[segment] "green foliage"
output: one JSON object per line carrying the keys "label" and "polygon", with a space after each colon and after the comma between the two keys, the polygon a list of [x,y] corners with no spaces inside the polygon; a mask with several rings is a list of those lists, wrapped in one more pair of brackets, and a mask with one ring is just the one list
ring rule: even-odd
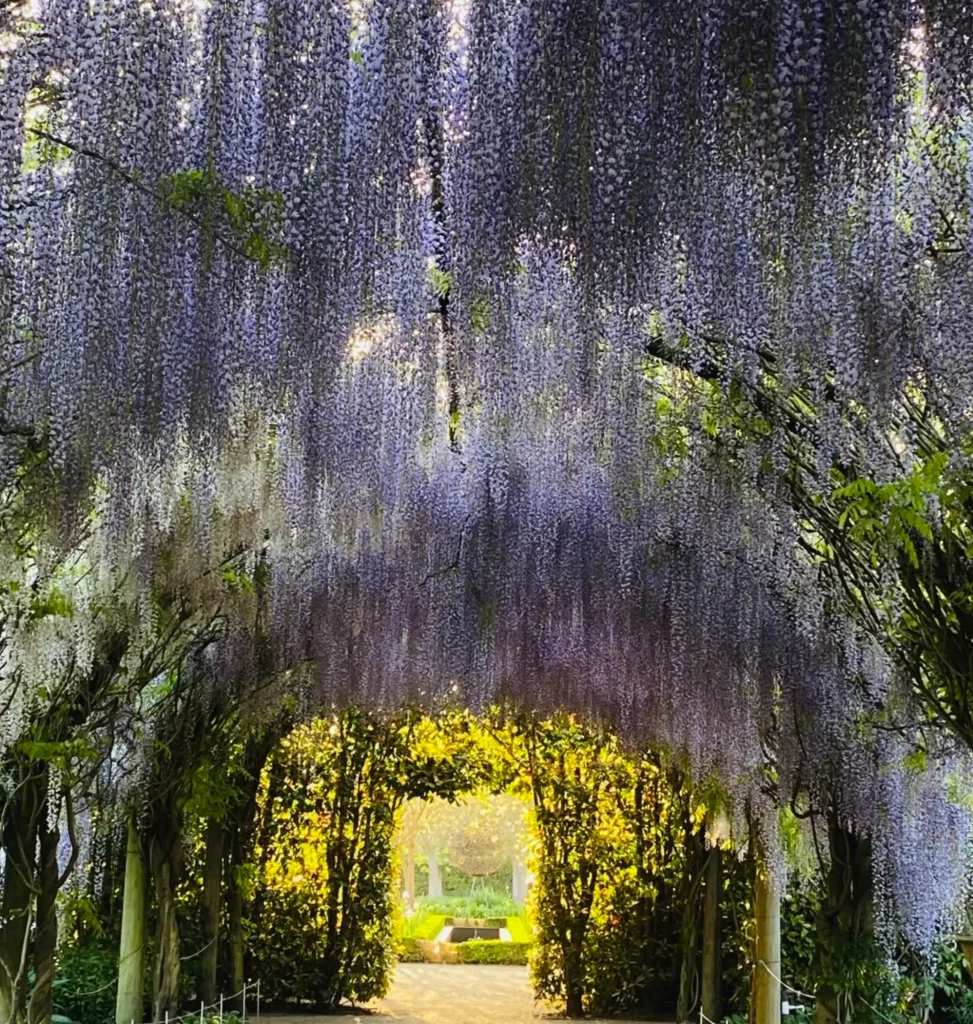
{"label": "green foliage", "polygon": [[117,948],[104,942],[66,943],[58,951],[57,972],[54,984],[54,1004],[55,1012],[83,1024],[110,1024],[114,1018],[118,959]]}
{"label": "green foliage", "polygon": [[579,992],[585,1010],[602,1014],[637,1008],[666,1012],[673,1008],[678,993],[685,906],[694,900],[688,886],[697,873],[686,858],[691,839],[695,848],[705,812],[684,787],[681,773],[658,758],[624,751],[615,738],[590,729],[567,715],[543,721],[525,719],[499,723],[495,729],[497,754],[509,785],[529,793],[532,800],[533,864],[536,880],[530,908],[537,935],[529,957],[536,994],[556,1002],[568,1002],[573,989],[576,1013]]}
{"label": "green foliage", "polygon": [[523,965],[528,963],[528,955],[531,947],[531,943],[509,942],[502,942],[491,940],[471,940],[457,945],[458,959],[460,963],[471,964],[492,964]]}
{"label": "green foliage", "polygon": [[403,938],[433,940],[440,932],[445,925],[446,915],[440,913],[428,912],[423,908],[419,912],[408,917],[403,920],[401,929]]}
{"label": "green foliage", "polygon": [[430,288],[434,295],[439,298],[443,298],[449,294],[452,282],[450,272],[444,271],[434,266],[429,268],[428,275]]}
{"label": "green foliage", "polygon": [[265,271],[281,266],[286,261],[288,253],[280,238],[284,198],[280,192],[248,186],[239,192],[230,191],[211,167],[204,170],[181,171],[168,176],[159,183],[158,193],[160,202],[169,209],[182,213],[199,225],[203,244],[210,258],[214,244],[221,242],[231,245]]}
{"label": "green foliage", "polygon": [[782,962],[787,965],[787,982],[803,992],[814,992],[819,979],[814,976],[813,966],[816,954],[818,941],[816,917],[821,907],[821,884],[818,878],[804,879],[792,878],[781,900],[781,938]]}
{"label": "green foliage", "polygon": [[518,943],[531,944],[534,939],[534,935],[526,917],[522,916],[509,916],[506,920],[506,926],[513,942]]}
{"label": "green foliage", "polygon": [[420,950],[418,939],[410,936],[406,936],[399,939],[398,946],[398,958],[400,962],[412,962],[410,963],[424,962],[425,958]]}
{"label": "green foliage", "polygon": [[259,816],[263,822],[257,845],[258,872],[255,881],[250,943],[252,973],[265,981],[265,996],[274,1001],[309,1000],[321,1008],[334,1009],[344,998],[359,1002],[385,994],[395,951],[392,846],[399,808],[407,798],[438,796],[449,800],[479,781],[483,769],[455,716],[438,722],[409,711],[393,717],[371,716],[352,707],[298,729],[283,741],[263,776]]}
{"label": "green foliage", "polygon": [[467,896],[445,896],[432,899],[428,898],[418,901],[422,911],[446,916],[472,918],[502,918],[523,915],[523,906],[505,894],[489,889],[480,889]]}
{"label": "green foliage", "polygon": [[973,985],[965,958],[954,941],[942,940],[936,945],[934,961],[930,963],[907,950],[900,951],[898,969],[893,980],[894,990],[892,1015],[908,1024],[914,1021],[933,1024],[973,1024]]}
{"label": "green foliage", "polygon": [[947,456],[941,452],[916,463],[908,474],[881,485],[861,475],[846,481],[840,479],[830,496],[838,510],[838,524],[862,551],[871,551],[872,564],[877,567],[890,551],[903,553],[914,569],[920,568],[916,542],[918,537],[931,542],[933,534],[929,521],[931,503],[937,504],[943,484],[943,474],[948,462]]}

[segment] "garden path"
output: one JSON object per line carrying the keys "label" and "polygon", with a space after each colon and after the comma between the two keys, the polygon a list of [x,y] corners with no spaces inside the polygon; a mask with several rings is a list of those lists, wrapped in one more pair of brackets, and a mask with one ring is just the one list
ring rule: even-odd
{"label": "garden path", "polygon": [[[261,1024],[338,1024],[345,1020],[357,1024],[539,1024],[545,1017],[542,1005],[535,1005],[530,989],[527,967],[489,965],[403,963],[397,965],[389,995],[363,1013],[327,1018],[304,1015],[261,1017]],[[585,1024],[600,1024],[590,1020]]]}

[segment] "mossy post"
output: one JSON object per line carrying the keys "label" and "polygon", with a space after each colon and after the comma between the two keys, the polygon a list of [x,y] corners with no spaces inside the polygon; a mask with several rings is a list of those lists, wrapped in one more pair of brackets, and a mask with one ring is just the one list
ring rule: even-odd
{"label": "mossy post", "polygon": [[755,882],[755,952],[754,981],[752,998],[753,1024],[781,1024],[781,986],[779,981],[781,968],[780,917],[780,891],[771,871],[758,859]]}
{"label": "mossy post", "polygon": [[147,895],[147,872],[140,834],[133,813],[129,818],[128,824],[119,957],[119,973],[115,1020],[116,1024],[137,1024],[142,1021],[145,971],[145,950]]}

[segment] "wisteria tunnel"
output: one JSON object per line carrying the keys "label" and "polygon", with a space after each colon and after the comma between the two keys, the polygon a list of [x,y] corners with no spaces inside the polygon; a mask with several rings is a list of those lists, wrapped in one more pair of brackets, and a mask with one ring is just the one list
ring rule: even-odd
{"label": "wisteria tunnel", "polygon": [[[528,971],[535,1013],[762,1024],[800,1017],[821,1024],[960,1024],[973,1020],[973,9],[970,0],[0,0],[0,1024],[134,1024],[347,1011],[392,1016],[382,997],[413,970]],[[452,1006],[457,1024],[503,1020]]]}

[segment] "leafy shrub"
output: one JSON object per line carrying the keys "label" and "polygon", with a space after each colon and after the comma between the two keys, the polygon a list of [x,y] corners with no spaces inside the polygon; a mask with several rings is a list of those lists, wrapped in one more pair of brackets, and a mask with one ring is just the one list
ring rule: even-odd
{"label": "leafy shrub", "polygon": [[514,942],[500,942],[493,940],[471,940],[457,945],[458,961],[467,964],[488,964],[527,965],[530,943]]}
{"label": "leafy shrub", "polygon": [[54,1013],[84,1024],[107,1024],[114,1020],[114,1009],[117,985],[118,965],[117,949],[109,947],[107,943],[89,943],[64,945],[58,952],[57,973],[54,984]]}
{"label": "leafy shrub", "polygon": [[[494,940],[473,940],[457,945],[457,955],[460,963],[488,963],[527,964],[527,954],[535,938],[525,918],[519,915],[505,918],[484,919],[492,926],[507,928],[511,936],[511,942],[498,942]],[[402,924],[402,935],[398,944],[399,961],[420,962],[424,960],[419,944],[420,940],[433,941],[451,918],[441,914],[426,913],[424,907],[418,914],[404,920]]]}
{"label": "leafy shrub", "polygon": [[479,770],[465,753],[442,744],[437,725],[409,710],[394,716],[372,716],[357,708],[346,709],[298,728],[281,742],[266,769],[258,800],[261,824],[255,844],[256,872],[249,931],[249,974],[261,978],[266,999],[278,1002],[310,1001],[323,1010],[335,1010],[343,1000],[362,1002],[386,993],[395,953],[392,844],[398,811],[405,799],[452,796],[471,787],[470,778]]}
{"label": "leafy shrub", "polygon": [[451,917],[474,918],[482,919],[489,918],[500,918],[523,915],[524,907],[505,894],[492,889],[484,889],[466,896],[448,896],[421,900],[418,905],[422,911]]}
{"label": "leafy shrub", "polygon": [[402,962],[424,962],[424,957],[419,947],[419,943],[417,939],[412,937],[404,937],[399,940],[398,947],[398,959]]}

